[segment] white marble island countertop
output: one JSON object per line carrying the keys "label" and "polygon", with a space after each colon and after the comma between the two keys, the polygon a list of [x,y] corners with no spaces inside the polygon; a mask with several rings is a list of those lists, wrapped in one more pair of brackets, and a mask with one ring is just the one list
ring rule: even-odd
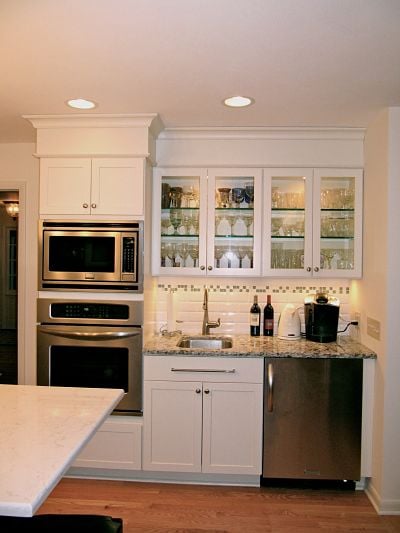
{"label": "white marble island countertop", "polygon": [[231,335],[233,342],[232,348],[213,350],[205,348],[181,348],[177,346],[181,336],[167,336],[155,335],[146,342],[144,348],[144,355],[169,355],[207,357],[217,356],[228,357],[283,357],[308,358],[376,358],[376,353],[346,335],[338,336],[336,342],[322,343],[310,341],[304,338],[297,340],[281,340],[277,336],[269,337],[253,337],[243,334],[241,335]]}
{"label": "white marble island countertop", "polygon": [[11,516],[32,516],[54,487],[75,458],[123,396],[123,389],[102,389],[46,387],[23,385],[0,385],[0,515]]}

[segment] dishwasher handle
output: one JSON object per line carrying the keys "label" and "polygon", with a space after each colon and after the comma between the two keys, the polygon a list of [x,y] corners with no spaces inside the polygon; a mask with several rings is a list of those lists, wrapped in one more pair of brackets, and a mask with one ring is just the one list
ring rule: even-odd
{"label": "dishwasher handle", "polygon": [[268,412],[272,412],[273,410],[273,394],[274,378],[273,367],[272,363],[268,363],[267,370],[267,408]]}

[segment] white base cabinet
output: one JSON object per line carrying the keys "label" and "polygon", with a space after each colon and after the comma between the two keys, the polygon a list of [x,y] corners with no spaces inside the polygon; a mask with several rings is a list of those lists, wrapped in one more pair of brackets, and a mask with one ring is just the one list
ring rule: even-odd
{"label": "white base cabinet", "polygon": [[72,467],[125,470],[141,470],[142,456],[141,458],[142,446],[142,418],[111,416],[99,429],[74,462]]}
{"label": "white base cabinet", "polygon": [[146,356],[145,360],[143,469],[156,471],[197,472],[213,474],[248,474],[259,475],[261,471],[262,441],[262,394],[263,360],[218,357],[214,358]]}

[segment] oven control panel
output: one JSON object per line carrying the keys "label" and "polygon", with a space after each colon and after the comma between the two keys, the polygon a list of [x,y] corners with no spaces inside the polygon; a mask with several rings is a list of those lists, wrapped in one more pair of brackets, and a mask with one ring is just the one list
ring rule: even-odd
{"label": "oven control panel", "polygon": [[127,320],[129,317],[129,306],[122,304],[111,304],[87,302],[88,303],[75,302],[77,303],[53,303],[51,306],[51,316],[55,318],[74,318],[97,319],[114,319]]}

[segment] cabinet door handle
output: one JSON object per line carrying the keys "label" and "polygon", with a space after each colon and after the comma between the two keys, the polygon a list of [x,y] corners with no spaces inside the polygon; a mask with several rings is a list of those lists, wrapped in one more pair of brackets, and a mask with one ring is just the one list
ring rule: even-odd
{"label": "cabinet door handle", "polygon": [[207,267],[210,272],[213,268],[212,266],[211,266],[209,266]]}
{"label": "cabinet door handle", "polygon": [[210,393],[209,389],[205,389],[204,392],[205,394],[209,394]]}
{"label": "cabinet door handle", "polygon": [[191,372],[200,373],[234,373],[236,372],[235,368],[231,369],[200,369],[180,368],[176,368],[172,367],[170,372],[181,372],[188,373],[186,372],[193,373]]}
{"label": "cabinet door handle", "polygon": [[311,270],[311,267],[307,267],[306,270],[307,272],[311,272],[312,268]]}
{"label": "cabinet door handle", "polygon": [[97,207],[97,204],[96,203],[92,203],[91,205],[91,209],[92,207],[93,209]]}
{"label": "cabinet door handle", "polygon": [[82,207],[86,209],[89,207],[88,203],[84,202],[86,203],[83,203]]}
{"label": "cabinet door handle", "polygon": [[270,362],[267,367],[267,382],[268,386],[267,397],[267,408],[268,412],[272,412],[273,410],[273,387],[274,383],[273,366]]}
{"label": "cabinet door handle", "polygon": [[314,267],[314,271],[317,272],[319,271],[319,267]]}
{"label": "cabinet door handle", "polygon": [[201,393],[201,389],[199,388],[198,388],[195,390],[196,394],[200,394]]}
{"label": "cabinet door handle", "polygon": [[205,270],[205,266],[203,265],[201,265],[200,268],[200,270]]}

